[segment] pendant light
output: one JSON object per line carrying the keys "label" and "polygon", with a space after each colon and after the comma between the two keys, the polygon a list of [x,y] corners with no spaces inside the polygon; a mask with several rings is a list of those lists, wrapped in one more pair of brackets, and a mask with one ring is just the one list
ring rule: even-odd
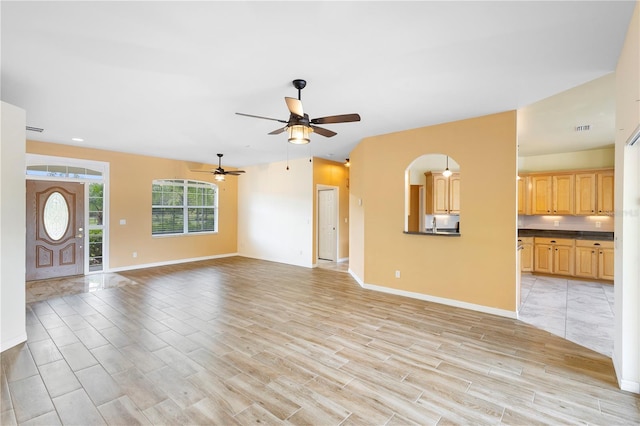
{"label": "pendant light", "polygon": [[447,155],[446,162],[446,168],[443,172],[442,175],[447,178],[451,176],[452,174],[452,173],[449,169],[448,164],[449,158]]}

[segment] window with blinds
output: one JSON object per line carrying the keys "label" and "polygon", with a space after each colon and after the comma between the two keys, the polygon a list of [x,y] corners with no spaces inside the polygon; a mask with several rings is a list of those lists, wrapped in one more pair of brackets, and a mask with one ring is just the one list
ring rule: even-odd
{"label": "window with blinds", "polygon": [[154,180],[152,186],[152,235],[169,235],[211,232],[217,232],[217,221],[218,195],[217,186],[211,183],[185,180]]}

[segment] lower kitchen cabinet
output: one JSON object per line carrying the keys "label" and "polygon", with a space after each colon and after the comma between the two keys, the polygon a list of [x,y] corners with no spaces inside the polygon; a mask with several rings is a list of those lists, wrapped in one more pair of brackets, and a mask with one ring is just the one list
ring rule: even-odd
{"label": "lower kitchen cabinet", "polygon": [[519,251],[520,255],[520,268],[522,272],[532,272],[534,269],[534,237],[522,237],[518,239],[518,243],[522,246],[522,250]]}
{"label": "lower kitchen cabinet", "polygon": [[577,240],[562,238],[519,237],[518,242],[524,247],[520,252],[520,263],[522,272],[534,272],[591,279],[614,280],[614,241],[586,240]]}
{"label": "lower kitchen cabinet", "polygon": [[614,250],[612,241],[576,240],[576,276],[595,279],[613,280],[614,276]]}
{"label": "lower kitchen cabinet", "polygon": [[544,238],[534,237],[534,271],[543,273],[572,276],[574,275],[575,267],[575,240],[571,239],[551,238]]}

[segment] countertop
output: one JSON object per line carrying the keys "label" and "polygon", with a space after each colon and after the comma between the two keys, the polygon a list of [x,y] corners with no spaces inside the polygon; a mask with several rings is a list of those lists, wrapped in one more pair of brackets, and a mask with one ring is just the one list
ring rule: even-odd
{"label": "countertop", "polygon": [[581,240],[589,240],[612,241],[614,240],[614,232],[586,231],[578,231],[556,230],[547,230],[525,229],[518,229],[518,237],[533,237],[556,238],[563,238]]}

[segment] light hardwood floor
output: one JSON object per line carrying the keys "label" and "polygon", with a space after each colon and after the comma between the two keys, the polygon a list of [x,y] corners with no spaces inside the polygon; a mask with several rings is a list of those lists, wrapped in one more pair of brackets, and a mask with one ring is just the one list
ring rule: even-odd
{"label": "light hardwood floor", "polygon": [[519,321],[361,289],[347,273],[317,268],[310,269],[238,257],[122,273],[129,283],[102,290],[33,302],[27,306],[28,342],[2,353],[1,396],[2,424],[222,424],[396,425],[401,424],[640,424],[640,396],[618,390],[610,358]]}

